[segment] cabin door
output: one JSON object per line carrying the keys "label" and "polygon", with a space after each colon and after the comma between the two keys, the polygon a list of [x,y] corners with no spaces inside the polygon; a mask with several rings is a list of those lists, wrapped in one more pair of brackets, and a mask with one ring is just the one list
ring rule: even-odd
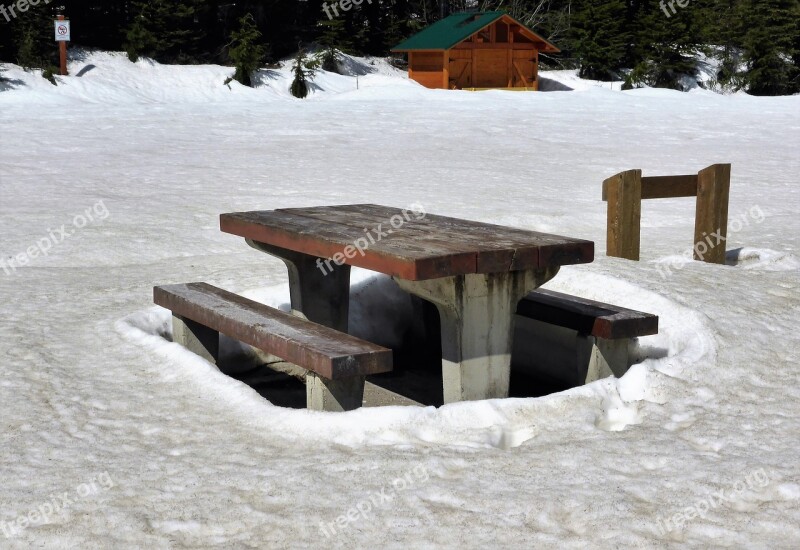
{"label": "cabin door", "polygon": [[473,86],[477,88],[502,88],[507,86],[508,51],[504,49],[477,49],[474,51],[475,57],[475,64],[473,78],[474,83]]}
{"label": "cabin door", "polygon": [[454,49],[449,51],[449,89],[460,89],[473,87],[472,80],[472,51],[463,49]]}
{"label": "cabin door", "polygon": [[514,50],[512,57],[512,66],[511,68],[513,87],[536,87],[537,75],[538,71],[537,54],[536,50]]}

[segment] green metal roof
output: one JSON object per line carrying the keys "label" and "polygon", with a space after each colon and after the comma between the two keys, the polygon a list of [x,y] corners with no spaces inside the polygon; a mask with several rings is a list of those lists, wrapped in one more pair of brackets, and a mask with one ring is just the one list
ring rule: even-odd
{"label": "green metal roof", "polygon": [[540,40],[545,45],[542,51],[559,52],[559,48],[524,25],[503,11],[493,11],[489,12],[470,12],[453,14],[433,24],[394,47],[391,51],[438,50],[448,50],[477,32],[504,16],[508,17],[533,36],[536,40]]}
{"label": "green metal roof", "polygon": [[438,21],[394,47],[391,51],[428,50],[447,50],[454,46],[506,14],[507,13],[499,11],[486,12],[456,13]]}

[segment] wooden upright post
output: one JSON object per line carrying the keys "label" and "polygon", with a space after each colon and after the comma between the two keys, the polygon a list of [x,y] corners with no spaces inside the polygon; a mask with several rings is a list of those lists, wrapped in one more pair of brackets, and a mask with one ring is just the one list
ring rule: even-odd
{"label": "wooden upright post", "polygon": [[[67,45],[66,41],[60,41],[59,44],[60,71],[60,75],[65,76],[67,75]],[[58,15],[57,18],[58,21],[65,21],[65,15]]]}
{"label": "wooden upright post", "polygon": [[449,67],[450,57],[449,50],[445,50],[443,54],[443,89],[450,89],[449,82],[450,78],[449,71]]}
{"label": "wooden upright post", "polygon": [[639,261],[640,255],[640,231],[642,180],[642,171],[637,169],[623,172],[609,178],[604,183],[603,188],[607,198],[607,255]]}
{"label": "wooden upright post", "polygon": [[698,173],[695,231],[694,238],[694,259],[711,263],[724,264],[726,252],[727,225],[731,164],[715,164],[704,169]]}

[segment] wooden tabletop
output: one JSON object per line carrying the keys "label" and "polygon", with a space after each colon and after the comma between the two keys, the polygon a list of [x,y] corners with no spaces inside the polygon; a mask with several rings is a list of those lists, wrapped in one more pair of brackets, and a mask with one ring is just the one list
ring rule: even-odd
{"label": "wooden tabletop", "polygon": [[248,239],[326,259],[337,257],[345,263],[409,280],[421,280],[472,273],[497,273],[593,262],[594,243],[590,241],[478,222],[371,204],[334,206],[230,213],[220,215],[221,230]]}

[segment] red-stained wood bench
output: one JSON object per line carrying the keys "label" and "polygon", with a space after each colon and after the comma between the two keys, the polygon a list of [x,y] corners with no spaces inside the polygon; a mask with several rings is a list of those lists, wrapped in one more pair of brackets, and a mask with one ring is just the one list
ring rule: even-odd
{"label": "red-stained wood bench", "polygon": [[156,304],[172,311],[173,317],[173,340],[213,363],[218,360],[220,333],[245,343],[306,369],[307,405],[309,409],[332,411],[352,410],[362,405],[365,379],[366,375],[392,371],[392,354],[390,350],[339,331],[278,310],[205,283],[198,282],[154,287],[154,300]]}
{"label": "red-stained wood bench", "polygon": [[629,368],[629,345],[637,337],[658,334],[658,316],[651,314],[544,289],[536,289],[519,302],[516,313],[522,319],[516,331],[521,361],[553,377],[564,377],[576,384],[583,384],[612,375],[622,377]]}

